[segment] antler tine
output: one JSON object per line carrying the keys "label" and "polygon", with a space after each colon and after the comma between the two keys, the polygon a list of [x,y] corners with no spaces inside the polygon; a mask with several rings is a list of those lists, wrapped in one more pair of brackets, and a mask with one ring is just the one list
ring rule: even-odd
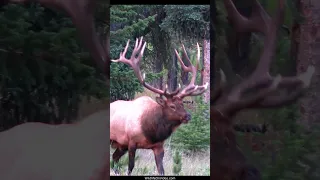
{"label": "antler tine", "polygon": [[[264,47],[262,54],[261,52],[261,57],[255,70],[247,80],[243,81],[237,86],[234,88],[229,97],[233,101],[238,100],[243,92],[244,91],[256,87],[264,86],[269,84],[273,80],[269,73],[270,65],[275,53],[276,44],[277,30],[283,20],[284,12],[284,4],[283,0],[279,0],[278,11],[276,16],[271,20],[270,16],[265,12],[260,4],[255,0],[253,4],[255,8],[254,11],[253,17],[242,22],[248,22],[252,28],[241,27],[245,25],[237,25],[247,31],[251,31],[256,30],[261,32],[265,34]],[[228,3],[233,3],[229,0],[225,0],[226,6],[230,13],[234,13],[231,17],[237,16],[241,16],[237,19],[244,19],[246,18],[238,14],[234,12],[237,10],[230,11],[230,7],[235,8],[233,4],[232,6]],[[264,28],[258,28],[259,26]]]}
{"label": "antler tine", "polygon": [[196,96],[200,95],[205,92],[205,91],[208,87],[209,83],[207,81],[204,85],[204,78],[203,80],[204,76],[204,69],[202,69],[200,75],[201,73],[201,79],[200,84],[202,85],[197,85],[194,90],[189,96]]}
{"label": "antler tine", "polygon": [[[125,57],[129,46],[130,40],[129,38],[123,52],[120,53],[119,59],[115,60],[110,60],[113,62],[121,62],[131,66],[134,71],[135,74],[139,80],[139,82],[143,84],[144,83],[144,79],[141,74],[141,71],[139,65],[139,61],[142,59],[145,47],[146,47],[146,42],[145,42],[142,47],[142,41],[143,37],[141,37],[140,40],[140,42],[138,38],[136,39],[135,46],[130,59],[128,59]],[[137,53],[139,53],[139,56],[136,58]],[[140,54],[139,52],[140,50]]]}
{"label": "antler tine", "polygon": [[[131,56],[131,58],[134,62],[135,64],[139,63],[139,62],[141,59],[143,55],[145,47],[145,43],[144,42],[144,47],[141,49],[141,48],[143,38],[143,37],[140,38],[140,42],[137,37],[135,45],[133,52]],[[137,54],[139,51],[141,52],[140,53],[138,57],[139,58],[135,58]],[[139,50],[142,49],[140,50],[142,51]]]}
{"label": "antler tine", "polygon": [[190,66],[188,68],[187,72],[191,72],[192,74],[191,80],[188,86],[191,88],[195,86],[196,75],[198,64],[200,60],[200,49],[198,44],[197,42],[198,54],[196,62],[196,67],[192,65],[192,64],[188,56],[184,45],[182,44],[184,55],[189,62]]}
{"label": "antler tine", "polygon": [[228,114],[232,114],[232,112],[237,112],[242,109],[246,108],[250,108],[252,106],[256,106],[256,104],[263,100],[265,97],[271,94],[276,91],[282,79],[281,75],[277,75],[272,82],[272,84],[266,88],[263,89],[250,97],[247,98],[239,101],[235,101],[232,106],[228,105],[226,106],[222,106],[221,110],[219,107],[219,109]]}
{"label": "antler tine", "polygon": [[[140,41],[137,37],[135,44],[135,46],[130,59],[126,59],[126,57],[125,57],[129,44],[130,40],[128,40],[123,52],[120,53],[120,55],[119,59],[115,60],[110,60],[113,62],[121,62],[131,66],[136,76],[141,84],[151,91],[161,95],[165,95],[165,91],[155,88],[145,82],[144,79],[145,73],[143,76],[141,75],[140,64],[140,60],[142,59],[146,45],[146,42],[143,43],[143,45],[142,46],[143,39],[141,36]],[[139,53],[138,57],[136,58],[137,53]]]}
{"label": "antler tine", "polygon": [[182,85],[178,84],[178,88],[173,92],[169,95],[173,96],[177,95],[180,91],[181,89],[181,86]]}
{"label": "antler tine", "polygon": [[[187,60],[189,64],[192,64],[186,50],[184,44],[182,44],[182,45],[184,56]],[[191,68],[189,67],[187,68],[190,69],[191,72]]]}
{"label": "antler tine", "polygon": [[174,91],[170,93],[169,91],[168,93],[168,84],[166,84],[163,95],[167,97],[172,97],[176,95],[180,92],[181,88],[181,86],[179,83],[178,86],[176,89],[175,91],[174,89]]}
{"label": "antler tine", "polygon": [[266,22],[271,20],[270,19],[269,15],[263,10],[263,8],[259,2],[255,0],[253,0],[253,6],[255,6],[254,10],[253,8],[252,18],[248,18],[240,14],[238,10],[236,8],[232,0],[224,0],[224,3],[228,14],[228,18],[232,23],[235,27],[235,30],[239,32],[247,32],[249,31],[266,33],[267,31]]}
{"label": "antler tine", "polygon": [[177,57],[179,62],[180,62],[181,68],[184,69],[182,70],[187,72],[189,69],[189,67],[185,66],[185,65],[182,60],[179,54],[175,48],[175,53]]}
{"label": "antler tine", "polygon": [[237,10],[232,0],[224,0],[225,6],[227,10],[229,19],[235,26],[235,30],[239,32],[262,32],[265,36],[264,47],[266,47],[261,55],[261,60],[257,66],[256,70],[252,73],[251,77],[255,77],[268,74],[270,68],[271,60],[273,59],[274,53],[276,47],[275,45],[277,34],[278,27],[280,26],[283,21],[284,13],[284,0],[279,0],[278,11],[276,15],[272,19],[257,0],[253,0],[253,10],[252,17],[248,18],[241,15]]}
{"label": "antler tine", "polygon": [[262,54],[261,52],[261,57],[259,62],[255,70],[252,75],[253,77],[256,76],[264,75],[269,74],[270,66],[275,54],[276,49],[276,45],[278,33],[278,30],[282,23],[283,23],[285,11],[284,13],[284,0],[279,0],[278,3],[277,13],[276,14],[273,18],[273,19],[268,21],[267,26],[267,32],[265,32],[264,48]]}
{"label": "antler tine", "polygon": [[201,94],[204,93],[208,86],[208,82],[204,85],[195,85],[196,77],[197,72],[200,61],[200,48],[198,42],[197,45],[197,55],[196,66],[193,66],[189,58],[185,49],[184,45],[182,44],[183,51],[186,58],[190,63],[190,67],[186,67],[179,55],[176,49],[175,52],[181,65],[182,69],[186,72],[190,72],[192,73],[192,77],[189,84],[181,91],[179,93],[177,96],[181,98],[183,98],[187,96],[196,96]]}
{"label": "antler tine", "polygon": [[315,71],[315,67],[313,66],[309,66],[305,73],[301,73],[297,78],[296,76],[292,77],[283,77],[280,83],[279,82],[279,87],[295,87],[294,90],[286,95],[276,96],[272,96],[272,95],[264,97],[264,99],[258,103],[256,105],[257,108],[276,107],[277,107],[292,103],[294,101],[300,96],[301,96],[304,91],[308,88],[311,82],[312,77]]}

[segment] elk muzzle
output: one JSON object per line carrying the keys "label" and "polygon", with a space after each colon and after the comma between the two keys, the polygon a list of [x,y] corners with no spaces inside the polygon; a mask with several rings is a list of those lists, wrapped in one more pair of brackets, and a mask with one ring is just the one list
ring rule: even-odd
{"label": "elk muzzle", "polygon": [[186,124],[187,123],[191,120],[191,114],[187,112],[185,116],[182,118],[181,122]]}

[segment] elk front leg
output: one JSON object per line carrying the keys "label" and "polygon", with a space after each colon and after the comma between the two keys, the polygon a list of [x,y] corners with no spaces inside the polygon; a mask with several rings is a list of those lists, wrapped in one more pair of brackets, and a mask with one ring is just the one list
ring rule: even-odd
{"label": "elk front leg", "polygon": [[[117,148],[113,154],[113,162],[116,164],[118,164],[120,158],[126,153],[128,149],[125,149]],[[119,171],[117,167],[113,167],[114,173],[118,175],[119,173]]]}
{"label": "elk front leg", "polygon": [[130,176],[134,167],[135,159],[136,147],[135,143],[134,145],[129,145],[129,157],[128,170],[127,175]]}
{"label": "elk front leg", "polygon": [[159,175],[163,175],[162,176],[164,175],[163,160],[164,154],[164,150],[163,145],[160,145],[154,148],[153,149],[154,154],[155,158],[155,160],[157,168]]}

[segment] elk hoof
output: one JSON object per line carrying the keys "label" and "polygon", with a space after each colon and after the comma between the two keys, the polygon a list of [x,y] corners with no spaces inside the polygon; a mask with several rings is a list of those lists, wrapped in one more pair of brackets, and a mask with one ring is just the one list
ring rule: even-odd
{"label": "elk hoof", "polygon": [[131,171],[128,170],[127,173],[128,176],[131,176]]}
{"label": "elk hoof", "polygon": [[120,175],[120,173],[118,169],[113,169],[113,170],[116,176],[117,174],[117,176]]}

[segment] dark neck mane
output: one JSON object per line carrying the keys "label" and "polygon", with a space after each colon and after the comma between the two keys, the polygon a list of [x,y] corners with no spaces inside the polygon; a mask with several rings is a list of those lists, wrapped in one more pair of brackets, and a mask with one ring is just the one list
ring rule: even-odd
{"label": "dark neck mane", "polygon": [[[169,120],[163,116],[163,113],[159,111],[151,111],[147,113],[146,113],[141,122],[142,130],[144,135],[151,143],[155,143],[162,142],[168,138],[172,133],[175,127],[179,126],[182,122],[175,120]],[[153,113],[149,115],[148,113]],[[149,117],[154,117],[152,118]]]}

